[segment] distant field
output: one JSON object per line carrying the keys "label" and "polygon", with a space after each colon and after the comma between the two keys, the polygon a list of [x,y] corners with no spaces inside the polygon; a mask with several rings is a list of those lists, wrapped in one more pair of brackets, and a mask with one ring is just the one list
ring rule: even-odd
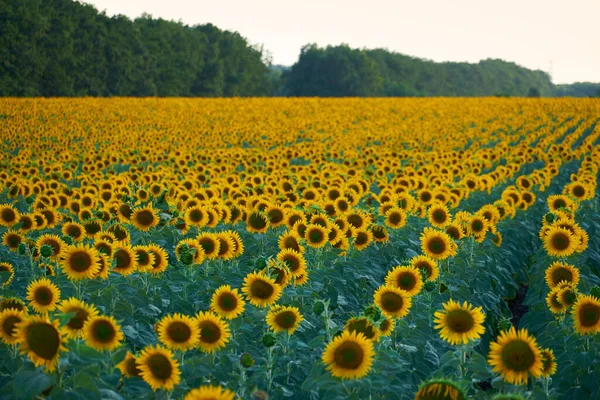
{"label": "distant field", "polygon": [[0,99],[0,104],[0,337],[0,398],[99,399],[103,398],[274,399],[489,399],[504,393],[499,399],[600,399],[600,225],[597,181],[600,162],[600,99],[359,99],[154,99]]}

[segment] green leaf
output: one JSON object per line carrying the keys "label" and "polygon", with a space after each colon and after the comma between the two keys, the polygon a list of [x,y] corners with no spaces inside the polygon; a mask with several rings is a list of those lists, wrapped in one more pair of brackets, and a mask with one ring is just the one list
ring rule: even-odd
{"label": "green leaf", "polygon": [[51,386],[52,382],[51,378],[39,369],[31,370],[26,370],[22,369],[14,376],[14,394],[16,398],[31,399],[36,397]]}

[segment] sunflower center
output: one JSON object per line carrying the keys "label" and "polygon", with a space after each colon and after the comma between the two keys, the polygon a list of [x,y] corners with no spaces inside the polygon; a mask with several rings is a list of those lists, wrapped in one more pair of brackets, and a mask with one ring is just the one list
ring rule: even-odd
{"label": "sunflower center", "polygon": [[291,311],[285,311],[278,313],[275,318],[275,321],[278,326],[283,329],[289,329],[293,327],[296,322],[297,318],[295,313]]}
{"label": "sunflower center", "polygon": [[115,338],[116,332],[113,325],[109,321],[99,320],[94,323],[92,331],[93,331],[93,335],[95,340],[101,343],[109,343]]}
{"label": "sunflower center", "polygon": [[438,209],[437,209],[433,211],[432,215],[432,219],[437,223],[443,223],[446,221],[447,217],[447,216],[444,210]]}
{"label": "sunflower center", "polygon": [[565,268],[560,267],[555,269],[552,273],[552,278],[553,282],[555,285],[563,281],[571,282],[573,280],[573,276],[571,272],[571,271],[566,268]]}
{"label": "sunflower center", "polygon": [[556,199],[553,204],[553,208],[557,210],[561,208],[566,208],[566,202],[562,199]]}
{"label": "sunflower center", "polygon": [[315,229],[314,230],[310,230],[308,233],[308,238],[311,243],[320,243],[324,238],[322,231]]}
{"label": "sunflower center", "polygon": [[357,229],[362,227],[363,223],[363,219],[358,215],[352,215],[348,217],[348,222],[353,225]]}
{"label": "sunflower center", "polygon": [[149,210],[141,210],[137,215],[137,219],[136,217],[138,224],[139,224],[145,227],[151,226],[154,222],[155,221],[154,214]]}
{"label": "sunflower center", "polygon": [[263,229],[267,226],[267,222],[260,214],[254,213],[252,214],[251,214],[248,220],[249,225],[253,228],[258,230],[262,230]]}
{"label": "sunflower center", "polygon": [[237,298],[233,295],[229,293],[225,293],[221,295],[219,299],[219,304],[218,302],[220,308],[226,311],[230,311],[234,310],[237,306],[238,300],[237,302]]}
{"label": "sunflower center", "polygon": [[3,221],[10,222],[14,221],[16,218],[16,213],[11,209],[3,209],[2,212],[2,217]]}
{"label": "sunflower center", "polygon": [[402,309],[404,305],[404,301],[401,296],[393,292],[385,292],[381,297],[381,301],[382,307],[385,311],[392,312],[396,312]]}
{"label": "sunflower center", "polygon": [[214,343],[218,341],[221,337],[221,331],[219,327],[214,323],[210,321],[202,321],[199,326],[200,328],[200,340],[205,343]]}
{"label": "sunflower center", "polygon": [[401,289],[409,291],[413,289],[414,288],[416,284],[416,280],[414,276],[410,273],[399,274],[397,281],[397,284]]}
{"label": "sunflower center", "polygon": [[585,194],[585,188],[582,186],[578,185],[574,187],[572,192],[575,197],[580,198],[584,196]]}
{"label": "sunflower center", "polygon": [[352,341],[346,341],[341,344],[336,350],[334,355],[335,363],[338,366],[345,369],[356,369],[360,367],[362,363],[364,355],[363,349],[359,344]]}
{"label": "sunflower center", "polygon": [[158,379],[165,381],[172,376],[172,366],[170,360],[162,354],[156,354],[149,357],[147,361],[147,364],[153,376]]}
{"label": "sunflower center", "polygon": [[72,225],[67,228],[67,234],[73,238],[76,239],[80,237],[82,233],[80,228],[78,226]]}
{"label": "sunflower center", "polygon": [[213,241],[209,239],[205,239],[207,240],[200,240],[199,244],[201,245],[206,255],[212,254],[213,253],[215,249],[215,245]]}
{"label": "sunflower center", "polygon": [[138,263],[143,266],[148,265],[150,261],[150,257],[148,253],[144,251],[139,251],[138,253],[137,251],[138,259]]}
{"label": "sunflower center", "polygon": [[39,287],[35,292],[34,297],[36,302],[44,306],[51,304],[54,299],[54,295],[51,289],[47,287]]}
{"label": "sunflower center", "polygon": [[528,370],[535,362],[535,355],[530,346],[527,342],[516,339],[511,341],[503,346],[501,356],[503,364],[510,370],[519,372]]}
{"label": "sunflower center", "polygon": [[446,245],[443,239],[438,237],[434,237],[429,240],[428,245],[429,250],[434,254],[439,255],[439,254],[443,254],[446,249]]}
{"label": "sunflower center", "polygon": [[3,321],[2,328],[3,332],[9,336],[13,337],[15,332],[15,325],[23,320],[21,318],[17,316],[12,315],[8,317]]}
{"label": "sunflower center", "polygon": [[584,304],[579,311],[579,318],[581,323],[584,327],[588,327],[596,325],[600,319],[600,307],[593,304]]}
{"label": "sunflower center", "polygon": [[562,232],[557,232],[552,236],[552,240],[551,240],[553,247],[559,250],[566,250],[570,245],[570,238],[566,233]]}
{"label": "sunflower center", "polygon": [[294,272],[300,267],[300,263],[298,259],[298,258],[293,255],[286,255],[283,259],[283,261],[287,264],[290,269],[290,271]]}
{"label": "sunflower center", "polygon": [[45,360],[52,360],[58,353],[60,346],[60,337],[59,333],[55,327],[48,323],[34,323],[27,328],[26,337],[26,341],[27,345],[36,355]]}
{"label": "sunflower center", "polygon": [[272,285],[268,282],[260,280],[255,280],[251,285],[250,290],[253,296],[262,299],[269,299],[272,295],[274,293],[274,289]]}
{"label": "sunflower center", "polygon": [[225,240],[219,239],[220,244],[219,249],[219,256],[222,256],[228,253],[230,247],[227,241]]}
{"label": "sunflower center", "polygon": [[138,376],[140,375],[140,371],[137,367],[135,358],[131,358],[127,360],[125,365],[126,367],[127,372],[129,376]]}
{"label": "sunflower center", "polygon": [[15,234],[10,234],[6,236],[6,241],[9,247],[12,248],[16,248],[21,242],[22,241],[20,236]]}
{"label": "sunflower center", "polygon": [[77,272],[84,272],[88,270],[92,265],[92,258],[87,252],[81,251],[79,252],[75,252],[71,255],[70,260],[70,264],[71,268]]}
{"label": "sunflower center", "polygon": [[472,316],[468,311],[462,310],[454,310],[448,312],[446,316],[446,324],[452,332],[460,333],[464,333],[469,331],[473,328],[474,324],[474,320]]}
{"label": "sunflower center", "polygon": [[170,339],[175,342],[179,343],[183,343],[189,340],[191,336],[191,330],[188,325],[183,322],[177,321],[171,323],[167,329],[167,333]]}
{"label": "sunflower center", "polygon": [[131,258],[128,252],[122,250],[118,250],[115,254],[114,257],[116,261],[116,264],[115,268],[119,268],[124,269],[128,268],[131,264]]}
{"label": "sunflower center", "polygon": [[79,309],[75,310],[71,310],[68,312],[76,312],[75,316],[71,318],[67,324],[70,328],[76,330],[80,330],[82,329],[84,324],[88,318],[89,314],[86,310],[82,309]]}
{"label": "sunflower center", "polygon": [[474,220],[471,225],[474,232],[479,232],[483,230],[484,225],[482,221],[478,220]]}
{"label": "sunflower center", "polygon": [[42,244],[51,246],[53,250],[53,255],[56,255],[60,253],[60,247],[59,243],[55,240],[51,239],[48,239]]}

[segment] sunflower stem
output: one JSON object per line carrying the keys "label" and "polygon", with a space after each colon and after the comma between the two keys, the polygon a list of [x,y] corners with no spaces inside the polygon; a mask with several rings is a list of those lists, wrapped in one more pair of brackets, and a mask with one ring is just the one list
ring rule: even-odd
{"label": "sunflower stem", "polygon": [[549,397],[549,379],[551,378],[546,377],[543,381],[544,391],[547,398]]}

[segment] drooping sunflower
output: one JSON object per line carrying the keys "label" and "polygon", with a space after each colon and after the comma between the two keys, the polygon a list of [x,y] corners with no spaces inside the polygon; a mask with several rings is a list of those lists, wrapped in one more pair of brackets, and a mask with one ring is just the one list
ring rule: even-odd
{"label": "drooping sunflower", "polygon": [[270,329],[276,333],[286,331],[290,336],[294,333],[300,325],[304,318],[300,313],[298,307],[280,306],[275,306],[269,310],[266,317],[266,321]]}
{"label": "drooping sunflower", "polygon": [[202,352],[211,353],[226,346],[231,335],[228,323],[219,316],[211,312],[201,312],[194,318],[198,328],[197,345]]}
{"label": "drooping sunflower", "polygon": [[385,219],[384,223],[389,227],[394,229],[398,229],[404,227],[407,222],[407,216],[405,211],[397,207],[392,207],[386,211],[385,215]]}
{"label": "drooping sunflower", "polygon": [[423,285],[423,279],[420,270],[413,266],[398,266],[387,273],[385,280],[385,284],[405,291],[407,295],[411,297],[415,296],[421,292]]}
{"label": "drooping sunflower", "polygon": [[423,252],[426,255],[436,260],[443,260],[451,256],[455,256],[457,253],[456,245],[449,236],[445,232],[425,227],[421,237],[421,248]]}
{"label": "drooping sunflower", "polygon": [[46,371],[50,372],[55,370],[58,364],[58,359],[61,352],[66,351],[64,345],[66,341],[59,327],[59,320],[50,321],[47,317],[30,315],[24,317],[22,322],[17,323],[15,336],[17,337],[16,343],[20,345],[19,349],[22,354],[26,354],[35,366],[39,366],[44,367]]}
{"label": "drooping sunflower", "polygon": [[134,227],[141,231],[148,231],[152,228],[158,225],[160,219],[156,211],[150,206],[146,206],[134,210],[130,217],[130,221]]}
{"label": "drooping sunflower", "polygon": [[165,249],[155,244],[148,245],[148,250],[154,257],[151,268],[147,271],[153,274],[159,274],[165,271],[168,266],[168,254]]}
{"label": "drooping sunflower", "polygon": [[41,278],[31,282],[28,287],[26,299],[30,302],[29,305],[38,313],[44,314],[57,308],[57,305],[60,301],[60,290],[57,285],[56,285],[46,278]]}
{"label": "drooping sunflower", "polygon": [[556,357],[551,349],[546,348],[541,350],[542,362],[543,365],[541,375],[547,378],[556,373],[557,366]]}
{"label": "drooping sunflower", "polygon": [[155,346],[146,346],[141,352],[136,361],[136,365],[143,380],[150,385],[153,390],[163,389],[169,391],[173,389],[180,381],[181,372],[179,368],[179,363],[175,359],[173,353],[169,350],[159,345]]}
{"label": "drooping sunflower", "polygon": [[324,246],[328,241],[328,237],[330,229],[317,224],[308,224],[306,228],[305,235],[306,242],[310,247],[315,248],[320,248]]}
{"label": "drooping sunflower", "polygon": [[322,362],[326,365],[326,369],[330,371],[333,376],[343,379],[359,379],[367,375],[372,366],[374,354],[373,342],[369,340],[361,333],[344,331],[342,334],[334,338],[325,348],[322,357]]}
{"label": "drooping sunflower", "polygon": [[546,269],[545,274],[545,279],[550,289],[556,287],[560,282],[564,281],[568,283],[572,284],[576,286],[579,283],[580,277],[579,269],[571,265],[557,261],[555,261]]}
{"label": "drooping sunflower", "polygon": [[509,383],[518,385],[526,383],[530,373],[535,378],[540,377],[543,369],[543,363],[541,351],[535,339],[530,335],[526,329],[521,329],[518,331],[512,326],[509,330],[502,332],[495,342],[491,343],[488,358],[488,363],[493,367],[493,371],[500,373],[503,379]]}
{"label": "drooping sunflower", "polygon": [[223,285],[215,291],[212,297],[210,306],[211,310],[226,319],[232,319],[236,318],[244,312],[245,306],[245,302],[237,289],[233,289],[228,285]]}
{"label": "drooping sunflower", "polygon": [[0,265],[0,286],[8,286],[12,281],[14,277],[14,268],[11,263],[5,262],[1,262]]}
{"label": "drooping sunflower", "polygon": [[412,303],[411,296],[406,292],[394,286],[381,286],[374,292],[374,302],[380,309],[385,316],[392,318],[402,318],[409,313]]}
{"label": "drooping sunflower", "polygon": [[466,344],[471,340],[477,340],[485,331],[483,324],[485,317],[481,307],[475,307],[465,301],[462,306],[451,299],[443,304],[444,310],[435,312],[434,317],[435,329],[439,330],[440,337],[452,345],[461,344]]}
{"label": "drooping sunflower", "polygon": [[248,214],[246,220],[246,228],[249,232],[254,233],[265,233],[269,229],[270,225],[268,217],[263,213],[259,211],[253,211]]}
{"label": "drooping sunflower", "polygon": [[82,328],[82,336],[87,345],[99,351],[112,350],[120,346],[124,338],[123,334],[120,327],[112,316],[95,316],[87,319]]}
{"label": "drooping sunflower", "polygon": [[303,255],[299,253],[294,250],[283,250],[278,253],[276,259],[284,263],[288,268],[293,277],[297,277],[304,274],[306,270],[306,261]]}
{"label": "drooping sunflower", "polygon": [[560,228],[552,226],[546,233],[543,239],[544,248],[549,255],[553,257],[566,257],[572,255],[578,245],[577,240],[569,230],[564,228]]}
{"label": "drooping sunflower", "polygon": [[259,307],[265,307],[274,304],[280,297],[282,293],[282,287],[274,282],[276,281],[262,273],[252,272],[245,277],[242,291],[246,296],[247,300],[253,305]]}
{"label": "drooping sunflower", "polygon": [[14,252],[18,250],[19,245],[24,241],[24,236],[18,232],[13,230],[9,230],[3,234],[2,239],[2,243],[7,246],[9,250]]}
{"label": "drooping sunflower", "polygon": [[431,225],[437,228],[444,228],[452,222],[452,218],[448,209],[444,204],[438,202],[431,204],[427,212],[428,216],[428,219]]}
{"label": "drooping sunflower", "polygon": [[96,317],[98,315],[98,311],[94,305],[89,305],[78,299],[72,297],[61,302],[58,307],[58,311],[65,314],[74,313],[74,314],[69,320],[63,328],[66,336],[75,339],[81,336],[82,330],[85,323],[88,319]]}
{"label": "drooping sunflower", "polygon": [[10,227],[18,222],[20,218],[20,213],[15,207],[10,204],[4,203],[6,204],[0,204],[0,226]]}
{"label": "drooping sunflower", "polygon": [[167,347],[173,350],[189,350],[197,345],[199,332],[197,324],[191,317],[177,313],[173,315],[166,316],[157,324],[157,334],[160,342]]}
{"label": "drooping sunflower", "polygon": [[87,245],[80,244],[78,245],[68,246],[64,252],[63,258],[60,263],[62,271],[66,274],[69,279],[76,281],[82,279],[89,279],[93,278],[100,268],[98,252],[94,247],[87,246]]}
{"label": "drooping sunflower", "polygon": [[141,370],[137,366],[135,357],[132,353],[128,352],[125,357],[119,364],[115,365],[121,372],[124,376],[128,378],[135,377],[141,377]]}
{"label": "drooping sunflower", "polygon": [[467,397],[462,389],[454,382],[444,379],[433,379],[421,384],[419,389],[415,396],[415,400],[466,400]]}
{"label": "drooping sunflower", "polygon": [[115,245],[115,249],[113,259],[115,263],[112,271],[118,273],[124,276],[127,276],[135,272],[137,268],[137,256],[135,252],[131,246],[124,244]]}
{"label": "drooping sunflower", "polygon": [[44,234],[37,239],[36,246],[40,252],[43,245],[48,245],[52,250],[52,255],[48,257],[54,261],[59,260],[66,246],[66,245],[58,236],[50,234]]}
{"label": "drooping sunflower", "polygon": [[387,243],[389,240],[389,234],[385,226],[379,225],[373,225],[370,230],[372,234],[374,240],[379,243]]}
{"label": "drooping sunflower", "polygon": [[361,333],[368,339],[376,342],[381,334],[378,328],[372,324],[368,318],[364,317],[353,317],[348,320],[345,326],[345,330],[351,332],[356,332]]}
{"label": "drooping sunflower", "polygon": [[83,227],[87,238],[93,239],[94,238],[102,231],[102,225],[100,221],[96,219],[89,219],[82,224]]}
{"label": "drooping sunflower", "polygon": [[580,295],[573,307],[572,311],[574,324],[576,332],[582,335],[591,335],[600,332],[600,300],[590,295]]}
{"label": "drooping sunflower", "polygon": [[214,386],[210,385],[208,386],[200,386],[199,388],[193,389],[185,395],[184,400],[234,400],[235,393],[231,391],[220,386]]}
{"label": "drooping sunflower", "polygon": [[211,259],[217,259],[219,255],[220,247],[220,242],[215,234],[211,233],[202,233],[195,238],[204,251],[206,258]]}
{"label": "drooping sunflower", "polygon": [[63,225],[62,232],[65,236],[69,236],[76,242],[82,241],[85,236],[85,228],[81,224],[74,222],[68,222]]}
{"label": "drooping sunflower", "polygon": [[17,324],[23,321],[26,317],[26,312],[13,309],[7,309],[0,312],[0,338],[4,343],[8,345],[16,343],[18,339],[17,334]]}

